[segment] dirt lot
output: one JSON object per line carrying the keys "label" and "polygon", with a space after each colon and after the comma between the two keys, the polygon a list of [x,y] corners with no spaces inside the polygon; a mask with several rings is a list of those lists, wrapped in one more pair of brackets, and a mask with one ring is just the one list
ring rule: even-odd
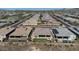
{"label": "dirt lot", "polygon": [[30,43],[22,42],[0,42],[0,51],[79,51],[79,44],[69,43],[40,43],[28,42]]}

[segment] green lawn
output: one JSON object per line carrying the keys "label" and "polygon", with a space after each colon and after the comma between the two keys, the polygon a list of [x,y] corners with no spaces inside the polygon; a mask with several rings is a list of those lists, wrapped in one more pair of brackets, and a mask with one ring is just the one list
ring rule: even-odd
{"label": "green lawn", "polygon": [[50,41],[44,38],[35,38],[34,37],[33,42],[50,42]]}

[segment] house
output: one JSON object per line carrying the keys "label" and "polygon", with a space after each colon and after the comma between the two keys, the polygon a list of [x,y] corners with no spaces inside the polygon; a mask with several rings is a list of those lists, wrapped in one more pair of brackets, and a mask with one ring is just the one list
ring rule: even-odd
{"label": "house", "polygon": [[52,39],[51,30],[48,28],[35,28],[35,29],[32,34],[31,39],[32,37],[32,40],[35,38],[39,39],[38,38],[48,39],[46,40],[51,40]]}
{"label": "house", "polygon": [[16,30],[12,33],[11,33],[9,37],[9,41],[27,41],[27,39],[28,39],[30,34],[32,30],[32,28],[28,27],[18,27],[20,28],[16,28]]}
{"label": "house", "polygon": [[1,28],[0,31],[0,41],[2,41],[7,40],[9,36],[9,35],[16,29],[12,28],[4,27],[6,28]]}
{"label": "house", "polygon": [[74,41],[76,39],[76,35],[74,34],[66,28],[64,27],[59,27],[57,28],[53,28],[52,31],[53,32],[56,39],[61,42],[64,41]]}

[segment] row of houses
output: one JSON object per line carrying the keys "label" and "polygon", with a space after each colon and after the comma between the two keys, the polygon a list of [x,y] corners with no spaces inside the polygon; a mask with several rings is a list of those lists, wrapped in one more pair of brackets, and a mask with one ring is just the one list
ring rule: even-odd
{"label": "row of houses", "polygon": [[5,19],[0,19],[0,28],[1,28],[8,25],[13,24],[19,21],[17,18],[18,17],[12,17],[14,16],[10,17],[9,17]]}
{"label": "row of houses", "polygon": [[56,25],[54,26],[58,25],[58,27],[61,23],[52,17],[50,14],[46,13],[44,14],[43,15],[42,20],[45,25]]}
{"label": "row of houses", "polygon": [[48,40],[52,40],[55,39],[59,41],[59,42],[68,41],[74,41],[76,39],[76,35],[74,34],[66,28],[64,27],[48,28],[34,28],[36,29],[29,27],[17,27],[19,28],[14,29],[16,28],[4,28],[0,29],[0,41],[8,40],[9,41],[28,41],[28,37],[29,38],[33,41],[33,39],[37,38],[36,39],[42,38],[42,41],[44,39]]}
{"label": "row of houses", "polygon": [[31,25],[37,25],[38,24],[38,20],[40,15],[38,14],[34,15],[33,17],[29,19],[24,22],[23,23],[24,26]]}

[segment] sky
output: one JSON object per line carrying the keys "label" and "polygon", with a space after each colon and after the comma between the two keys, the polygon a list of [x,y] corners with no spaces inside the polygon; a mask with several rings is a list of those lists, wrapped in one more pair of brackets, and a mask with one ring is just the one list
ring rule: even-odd
{"label": "sky", "polygon": [[0,8],[0,10],[63,10],[65,8]]}

